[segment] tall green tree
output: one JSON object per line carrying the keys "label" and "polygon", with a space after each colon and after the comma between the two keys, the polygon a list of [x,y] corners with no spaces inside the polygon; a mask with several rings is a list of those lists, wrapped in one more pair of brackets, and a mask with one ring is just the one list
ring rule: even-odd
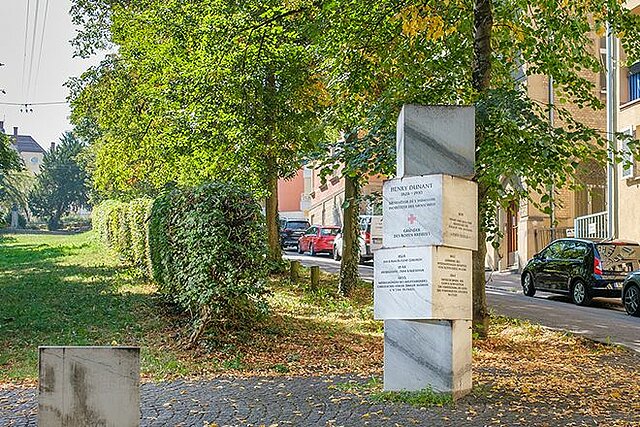
{"label": "tall green tree", "polygon": [[[92,146],[94,157],[93,177],[97,188],[104,196],[130,197],[145,192],[154,192],[169,181],[192,185],[218,177],[236,181],[265,196],[270,257],[274,261],[281,259],[277,212],[277,179],[292,176],[301,165],[302,155],[323,135],[319,112],[326,102],[321,80],[316,72],[317,59],[306,35],[306,9],[302,7],[287,8],[283,1],[233,2],[220,0],[207,2],[146,0],[123,6],[120,1],[108,4],[110,41],[118,47],[118,54],[72,83],[73,122],[78,126],[90,125],[98,128]],[[77,14],[88,3],[76,1]],[[82,34],[79,42],[92,35],[90,31]]]}
{"label": "tall green tree", "polygon": [[11,143],[8,137],[4,133],[0,133],[0,212],[5,212],[15,206],[20,206],[25,208],[27,203],[26,196],[28,183],[30,182],[29,178],[22,173],[23,167],[21,160],[16,150],[11,147]]}
{"label": "tall green tree", "polygon": [[45,154],[40,171],[29,197],[29,207],[35,215],[47,219],[48,229],[57,230],[60,226],[60,217],[69,212],[72,207],[79,207],[87,203],[87,178],[86,173],[80,161],[80,157],[86,145],[71,133],[67,132],[62,136],[58,145]]}
{"label": "tall green tree", "polygon": [[20,159],[16,150],[11,147],[11,143],[7,135],[1,132],[0,133],[0,177],[12,171],[20,170],[21,166]]}

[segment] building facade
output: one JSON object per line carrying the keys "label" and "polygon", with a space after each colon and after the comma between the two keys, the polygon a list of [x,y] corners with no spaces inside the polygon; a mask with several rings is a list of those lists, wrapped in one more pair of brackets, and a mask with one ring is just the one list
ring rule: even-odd
{"label": "building facade", "polygon": [[[624,157],[623,161],[614,165],[612,177],[608,180],[606,167],[590,164],[581,164],[577,179],[581,190],[564,189],[558,192],[553,209],[556,222],[555,227],[551,227],[551,218],[526,200],[515,203],[508,209],[500,211],[497,220],[504,237],[496,250],[488,244],[487,266],[496,270],[520,270],[529,259],[543,248],[554,238],[575,236],[593,239],[616,239],[640,242],[640,159],[636,156],[640,147],[628,148],[627,140],[617,139],[617,148]],[[620,52],[617,62],[613,106],[607,105],[615,114],[614,125],[618,132],[626,135],[632,139],[640,139],[640,63],[630,63],[617,40],[617,47]],[[593,128],[606,132],[607,126],[607,109],[595,111],[568,105],[575,118]],[[549,102],[549,80],[544,76],[533,76],[528,78],[527,89],[531,98],[545,103]],[[607,81],[605,73],[583,75],[595,83],[595,93],[604,103],[607,99]],[[593,36],[593,53],[606,64],[606,39]],[[632,13],[640,15],[640,0],[626,1],[626,6]],[[540,201],[541,195],[531,195],[532,199]],[[615,222],[610,228],[609,219]],[[611,207],[608,201],[611,192]]]}
{"label": "building facade", "polygon": [[[343,226],[343,205],[345,198],[345,183],[344,178],[341,178],[341,170],[336,170],[323,180],[318,169],[313,169],[311,173],[311,192],[309,193],[310,205],[308,217],[309,221],[313,224]],[[362,186],[361,191],[362,200],[360,204],[360,213],[365,214],[372,215],[381,213],[381,201],[383,177],[378,175],[367,178],[367,182]]]}
{"label": "building facade", "polygon": [[[30,135],[20,135],[18,127],[13,127],[13,134],[8,134],[13,147],[18,153],[27,171],[33,176],[37,175],[40,171],[45,151]],[[5,133],[4,122],[0,120],[0,132]]]}
{"label": "building facade", "polygon": [[[617,165],[615,181],[615,196],[614,217],[616,221],[615,232],[615,238],[640,242],[640,159],[632,154],[627,145],[627,141],[618,141],[618,149],[626,153],[624,161]],[[640,63],[629,63],[624,51],[620,50],[620,58],[618,70],[618,82],[619,104],[617,108],[617,126],[618,132],[623,133],[635,139],[640,139]],[[640,15],[640,0],[626,1],[626,6],[635,14]]]}
{"label": "building facade", "polygon": [[289,218],[304,218],[308,213],[308,203],[306,195],[310,192],[309,185],[310,179],[306,176],[309,174],[307,169],[300,169],[294,176],[289,179],[278,179],[278,209],[280,219]]}
{"label": "building facade", "polygon": [[[605,209],[606,191],[606,171],[604,167],[583,162],[579,167],[576,179],[579,189],[549,189],[555,194],[552,209],[554,218],[540,209],[541,194],[530,194],[531,200],[521,200],[510,204],[508,208],[498,210],[496,220],[501,236],[496,247],[487,243],[487,267],[493,270],[520,270],[533,255],[541,250],[552,240],[556,238],[572,236],[575,218],[595,214]],[[527,92],[530,98],[543,104],[553,103],[555,93],[552,81],[545,75],[527,76],[525,84]],[[605,132],[607,111],[581,108],[574,104],[563,104],[562,107],[570,111],[576,120],[592,128]],[[606,73],[585,72],[581,75],[594,83],[593,95],[606,102]],[[605,39],[593,35],[591,49],[594,56],[602,57],[605,52]],[[526,190],[526,182],[513,180],[505,180],[504,186],[517,185]],[[555,126],[562,126],[561,122],[556,119]]]}

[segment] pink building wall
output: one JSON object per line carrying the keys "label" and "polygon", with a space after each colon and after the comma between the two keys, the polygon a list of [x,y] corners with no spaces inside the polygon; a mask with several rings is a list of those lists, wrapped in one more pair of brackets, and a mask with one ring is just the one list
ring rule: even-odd
{"label": "pink building wall", "polygon": [[278,182],[278,208],[279,212],[292,212],[301,210],[300,202],[304,191],[304,180],[303,171],[299,170],[295,176],[288,180],[280,179]]}

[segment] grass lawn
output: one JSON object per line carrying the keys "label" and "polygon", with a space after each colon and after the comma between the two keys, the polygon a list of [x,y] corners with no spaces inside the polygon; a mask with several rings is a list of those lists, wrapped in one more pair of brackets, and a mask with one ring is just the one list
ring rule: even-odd
{"label": "grass lawn", "polygon": [[[204,378],[225,373],[237,376],[262,375],[305,375],[349,373],[372,377],[370,390],[355,389],[355,393],[379,393],[383,357],[382,322],[372,320],[372,285],[362,283],[349,300],[336,295],[336,277],[322,274],[320,290],[309,293],[306,281],[292,287],[285,277],[273,278],[269,300],[272,312],[268,318],[241,331],[210,332],[196,349],[184,346],[189,334],[188,319],[176,313],[156,295],[154,286],[141,280],[98,243],[91,232],[72,236],[33,235],[3,235],[0,246],[0,386],[33,381],[37,378],[37,346],[42,345],[138,345],[142,347],[142,375],[149,380]],[[504,410],[529,413],[544,402],[544,407],[559,411],[567,409],[614,420],[618,414],[640,413],[640,359],[637,354],[517,320],[493,317],[489,339],[474,343],[474,402],[494,406],[506,405]]]}
{"label": "grass lawn", "polygon": [[382,357],[382,322],[372,321],[371,287],[361,287],[350,301],[336,296],[333,276],[323,275],[320,290],[314,293],[304,292],[305,283],[293,288],[279,278],[273,279],[270,300],[273,313],[267,320],[240,331],[221,331],[210,333],[198,348],[190,349],[183,345],[189,334],[188,319],[176,313],[156,295],[154,286],[140,279],[134,270],[122,266],[116,255],[104,249],[91,232],[77,235],[3,235],[0,246],[0,381],[31,381],[37,378],[37,346],[42,345],[137,345],[142,347],[142,375],[155,380],[179,377],[196,377],[231,371],[238,375],[252,375],[257,373],[292,374],[339,372],[369,373],[380,370]]}

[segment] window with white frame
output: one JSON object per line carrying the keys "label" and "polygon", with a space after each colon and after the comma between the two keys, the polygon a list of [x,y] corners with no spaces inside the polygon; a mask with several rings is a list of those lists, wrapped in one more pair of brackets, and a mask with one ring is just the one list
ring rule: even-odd
{"label": "window with white frame", "polygon": [[[631,178],[635,175],[634,166],[635,166],[634,157],[628,145],[629,139],[621,140],[622,167],[621,178],[626,179]],[[633,138],[633,128],[631,127],[623,132],[623,134]]]}

